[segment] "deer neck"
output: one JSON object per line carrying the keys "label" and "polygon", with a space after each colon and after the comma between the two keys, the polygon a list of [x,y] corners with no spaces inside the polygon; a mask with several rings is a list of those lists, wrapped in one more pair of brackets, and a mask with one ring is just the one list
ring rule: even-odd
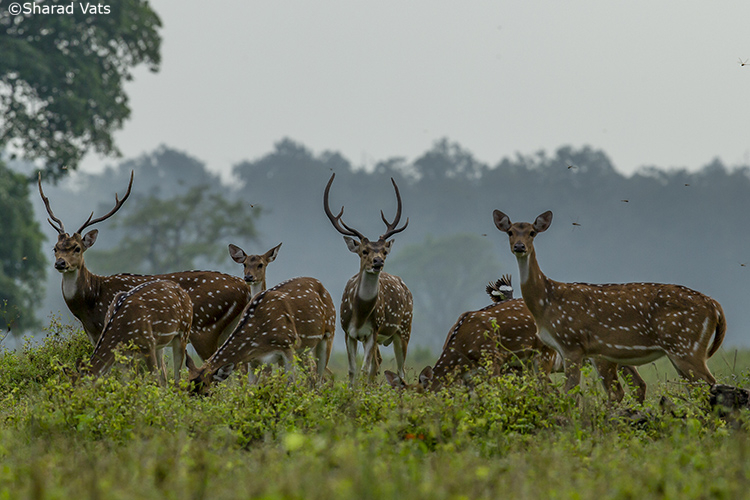
{"label": "deer neck", "polygon": [[527,307],[535,318],[539,317],[549,302],[548,295],[549,285],[549,280],[543,273],[540,268],[536,258],[535,252],[532,250],[524,256],[517,256],[517,260],[519,267],[519,271],[521,282],[521,290],[524,301]]}
{"label": "deer neck", "polygon": [[81,267],[74,271],[62,273],[62,291],[64,299],[69,306],[77,302],[86,300],[98,284],[97,276],[93,274],[82,264]]}
{"label": "deer neck", "polygon": [[360,271],[359,280],[357,288],[357,297],[360,302],[367,304],[371,303],[374,304],[377,299],[379,288],[379,281],[380,273],[370,273],[363,270]]}
{"label": "deer neck", "polygon": [[255,296],[259,293],[265,290],[266,288],[266,283],[265,278],[262,282],[258,283],[254,283],[250,285],[252,298],[253,297]]}

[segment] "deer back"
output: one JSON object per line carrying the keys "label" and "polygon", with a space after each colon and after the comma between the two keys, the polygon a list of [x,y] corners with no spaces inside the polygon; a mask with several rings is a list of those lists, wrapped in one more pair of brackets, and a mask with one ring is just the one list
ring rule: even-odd
{"label": "deer back", "polygon": [[139,352],[143,353],[166,346],[177,336],[187,343],[193,316],[192,304],[188,295],[179,285],[169,281],[152,280],[138,285],[127,291],[117,293],[108,308],[103,329],[90,360],[90,374],[99,375],[108,369],[114,360],[114,351],[118,346],[132,344]]}
{"label": "deer back", "polygon": [[440,357],[433,368],[433,387],[438,389],[447,375],[454,373],[460,376],[478,369],[487,358],[493,363],[493,370],[500,371],[505,365],[514,361],[524,361],[539,355],[540,370],[546,374],[550,373],[556,352],[543,344],[536,334],[537,329],[534,320],[522,299],[513,299],[491,305],[476,311],[464,312],[451,329],[446,340]]}
{"label": "deer back", "polygon": [[222,369],[229,372],[241,363],[260,358],[269,353],[289,349],[301,350],[315,346],[322,340],[332,338],[335,330],[335,310],[331,296],[319,280],[312,278],[295,278],[283,282],[256,295],[241,314],[238,324],[228,338],[211,357],[206,360],[199,375],[191,378],[201,378],[203,382],[210,382],[216,372]]}

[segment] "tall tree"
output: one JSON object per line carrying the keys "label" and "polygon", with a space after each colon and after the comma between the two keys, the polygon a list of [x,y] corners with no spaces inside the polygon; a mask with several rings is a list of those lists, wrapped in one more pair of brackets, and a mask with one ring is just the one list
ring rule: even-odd
{"label": "tall tree", "polygon": [[34,215],[29,198],[29,186],[24,176],[10,171],[0,160],[0,219],[0,329],[7,330],[11,328],[17,333],[38,324],[34,314],[34,308],[43,294],[41,287],[44,279],[45,263],[40,248],[44,237]]}
{"label": "tall tree", "polygon": [[153,72],[159,70],[161,38],[157,31],[162,22],[146,0],[123,0],[107,4],[109,12],[95,14],[83,13],[78,3],[49,0],[44,6],[74,5],[74,13],[70,15],[43,15],[25,14],[0,16],[0,115],[0,149],[20,150],[26,158],[42,160],[48,173],[55,178],[62,176],[66,170],[75,169],[84,154],[91,149],[106,155],[120,154],[111,136],[131,113],[122,83],[132,79],[132,68],[145,62]]}

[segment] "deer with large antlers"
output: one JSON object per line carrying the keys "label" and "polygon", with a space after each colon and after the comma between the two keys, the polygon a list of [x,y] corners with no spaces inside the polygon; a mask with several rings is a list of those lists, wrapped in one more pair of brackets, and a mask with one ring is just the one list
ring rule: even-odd
{"label": "deer with large antlers", "polygon": [[117,292],[109,307],[104,322],[104,327],[89,361],[82,371],[81,375],[92,375],[97,377],[107,372],[115,361],[115,349],[132,343],[139,353],[143,355],[150,371],[157,373],[163,386],[166,382],[161,351],[164,347],[171,346],[173,357],[175,383],[179,381],[180,369],[183,364],[193,317],[192,304],[188,295],[180,286],[170,281],[157,280],[142,283],[126,291]]}
{"label": "deer with large antlers", "polygon": [[84,252],[94,244],[99,231],[95,229],[83,234],[86,228],[108,219],[118,211],[130,195],[133,181],[133,172],[126,192],[122,199],[116,194],[114,208],[106,214],[94,220],[93,212],[80,228],[71,235],[67,233],[61,220],[54,215],[48,199],[43,192],[40,174],[38,184],[40,194],[49,215],[48,221],[58,233],[58,240],[54,247],[55,269],[62,274],[62,290],[64,299],[70,310],[80,321],[91,342],[95,345],[102,331],[107,310],[117,292],[126,291],[142,283],[156,279],[172,281],[180,285],[188,294],[193,305],[193,318],[190,340],[198,355],[203,359],[210,357],[219,345],[222,334],[228,333],[250,298],[249,290],[242,279],[222,273],[207,271],[189,271],[147,276],[124,274],[105,276],[96,275],[87,269],[84,262]]}
{"label": "deer with large antlers", "polygon": [[680,375],[693,382],[702,380],[712,385],[716,382],[705,361],[719,349],[725,335],[726,321],[720,304],[706,295],[682,286],[668,284],[640,283],[593,285],[581,283],[561,283],[547,278],[540,269],[533,244],[535,237],[548,229],[552,221],[552,212],[548,211],[538,216],[533,223],[513,223],[502,211],[494,210],[493,215],[495,226],[508,235],[511,249],[517,260],[520,272],[522,296],[537,326],[537,333],[542,341],[559,352],[564,359],[566,380],[564,388],[568,392],[579,384],[583,358],[609,361],[609,365],[597,367],[608,391],[613,389],[607,382],[616,379],[616,365],[642,365],[666,355]]}
{"label": "deer with large antlers", "polygon": [[[450,375],[467,382],[489,360],[493,376],[498,376],[514,364],[532,361],[540,374],[548,378],[550,373],[562,371],[563,359],[555,350],[543,343],[536,333],[537,329],[534,320],[522,299],[514,299],[510,276],[506,275],[485,288],[494,303],[479,310],[463,313],[451,329],[444,344],[442,353],[434,367],[427,367],[419,374],[419,384],[413,387],[420,390],[428,389],[434,391],[441,388]],[[621,367],[623,377],[630,377],[636,388],[635,397],[639,402],[643,402],[647,385],[633,367]],[[410,386],[393,374],[386,372],[386,379],[395,388]],[[616,377],[609,384],[619,401],[624,396],[624,391]],[[609,361],[592,360],[598,370],[606,371]]]}
{"label": "deer with large antlers", "polygon": [[249,363],[253,369],[262,364],[278,363],[291,370],[295,354],[310,350],[316,359],[318,379],[322,378],[325,372],[332,347],[335,330],[335,309],[329,293],[317,279],[302,277],[285,281],[256,295],[244,310],[236,327],[219,349],[198,368],[188,355],[187,364],[190,372],[191,390],[196,393],[207,393],[212,383],[224,381],[240,364]]}
{"label": "deer with large antlers", "polygon": [[360,271],[347,282],[343,295],[340,311],[341,322],[346,338],[350,383],[354,383],[356,378],[356,358],[358,342],[362,342],[364,347],[364,358],[362,369],[372,382],[378,373],[380,361],[379,344],[387,346],[392,343],[399,377],[404,377],[404,365],[411,329],[413,302],[411,293],[402,280],[383,271],[385,260],[393,244],[392,236],[407,228],[408,218],[402,227],[398,227],[402,211],[401,197],[395,181],[391,179],[397,198],[397,211],[392,222],[388,222],[381,210],[381,216],[387,230],[375,241],[370,241],[360,232],[341,221],[344,208],[335,217],[329,207],[329,194],[335,175],[333,173],[324,191],[324,210],[336,230],[342,234],[349,250],[360,257]]}

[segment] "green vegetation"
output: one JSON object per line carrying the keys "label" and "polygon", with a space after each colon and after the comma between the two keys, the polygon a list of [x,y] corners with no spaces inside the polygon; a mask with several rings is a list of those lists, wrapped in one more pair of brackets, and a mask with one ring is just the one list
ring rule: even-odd
{"label": "green vegetation", "polygon": [[[499,378],[478,384],[472,392],[460,386],[438,395],[395,391],[384,385],[347,388],[339,371],[338,381],[313,389],[303,372],[290,381],[284,373],[273,373],[252,387],[236,376],[218,387],[209,398],[193,398],[181,387],[160,388],[152,377],[130,369],[116,370],[109,376],[72,385],[64,371],[92,350],[81,332],[53,322],[45,342],[0,354],[0,498],[430,498],[740,498],[750,487],[748,419],[745,413],[729,424],[707,411],[706,389],[688,389],[676,382],[653,382],[637,422],[625,417],[630,400],[621,407],[608,407],[589,372],[579,406],[530,375]],[[749,373],[746,353],[732,367],[733,355],[714,360],[722,381],[747,386]],[[663,412],[657,402],[666,395],[676,406]]]}

